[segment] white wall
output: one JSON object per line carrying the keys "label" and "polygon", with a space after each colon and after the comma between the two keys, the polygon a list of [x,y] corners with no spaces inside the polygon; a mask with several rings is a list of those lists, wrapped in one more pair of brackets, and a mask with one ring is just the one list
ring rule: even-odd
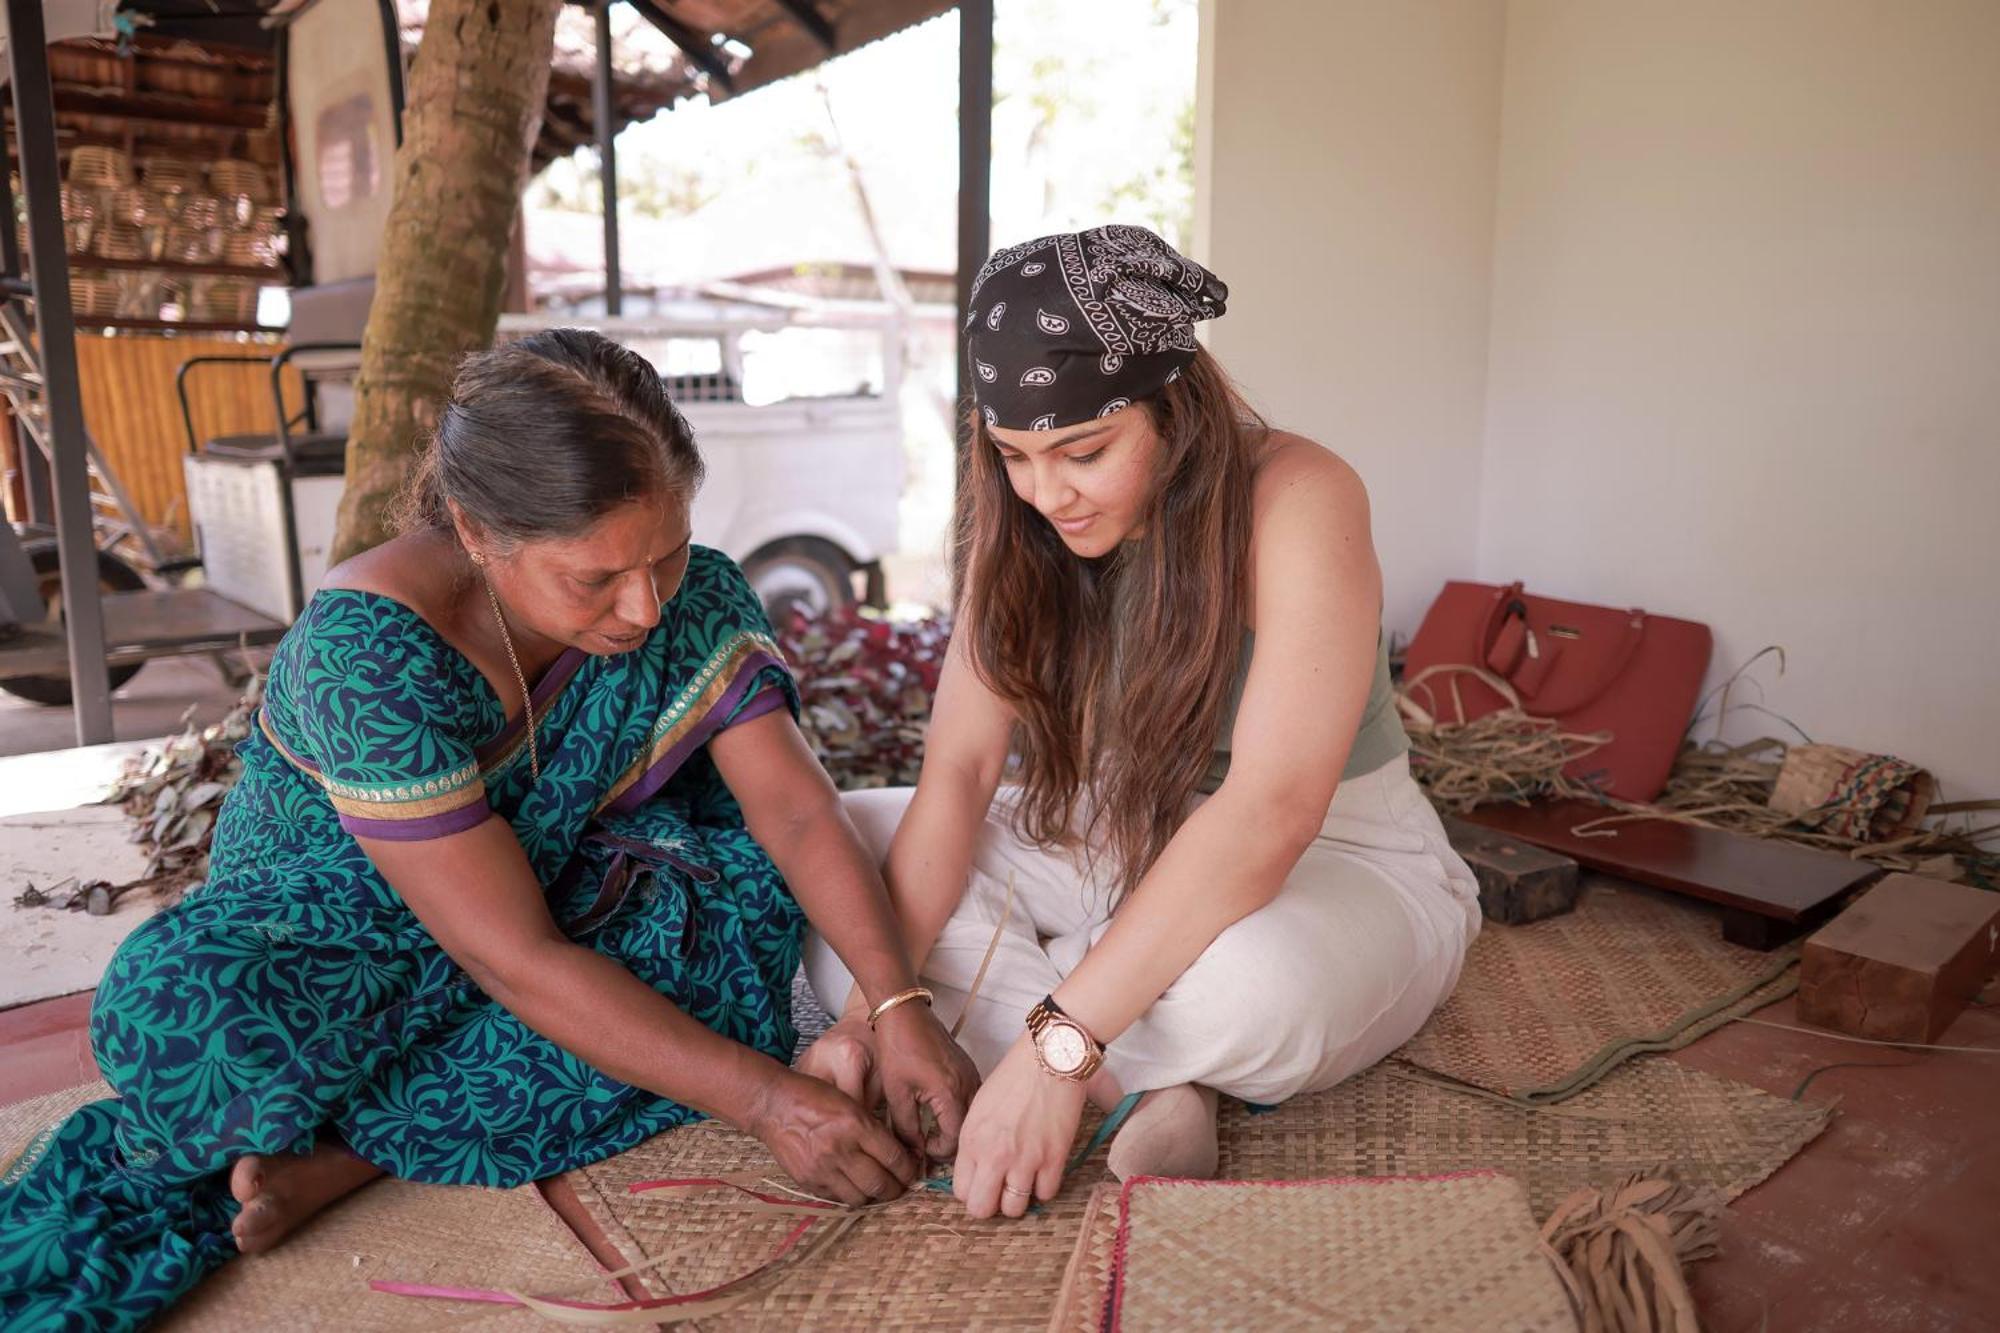
{"label": "white wall", "polygon": [[1317,439],[1356,465],[1370,488],[1375,538],[1385,573],[1385,623],[1407,635],[1443,580],[1473,566],[1503,28],[1500,1],[1204,0],[1198,117],[1195,249],[1231,287],[1230,312],[1208,328],[1208,344],[1275,424]]}
{"label": "white wall", "polygon": [[[1590,0],[1513,0],[1509,14],[1478,570],[1550,592],[1703,618],[1716,629],[1716,678],[1770,642],[1786,647],[1789,672],[1769,682],[1764,702],[1818,739],[1897,753],[1937,771],[1951,795],[2000,795],[2000,196],[2000,5],[1990,0],[1685,0],[1637,7]],[[1788,734],[1776,720],[1749,712],[1730,719],[1733,737]]]}
{"label": "white wall", "polygon": [[[1444,577],[1524,578],[1535,590],[1704,619],[1717,631],[1716,678],[1769,642],[1787,648],[1788,675],[1762,670],[1766,704],[1821,740],[1892,751],[1934,769],[1957,797],[2000,794],[2000,515],[2000,4],[1990,0],[1685,0],[1645,6],[1590,0],[1437,0],[1315,4],[1207,0],[1198,130],[1197,241],[1234,296],[1210,343],[1280,423],[1314,436],[1354,461],[1371,485],[1393,629],[1409,631]],[[1732,718],[1732,737],[1784,733],[1777,721],[1748,712]]]}

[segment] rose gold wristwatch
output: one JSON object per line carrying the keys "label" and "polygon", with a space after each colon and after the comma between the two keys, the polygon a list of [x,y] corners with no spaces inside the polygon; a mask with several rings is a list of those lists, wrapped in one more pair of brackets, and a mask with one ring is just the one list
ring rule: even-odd
{"label": "rose gold wristwatch", "polygon": [[1105,1049],[1083,1028],[1061,1010],[1051,995],[1046,997],[1029,1011],[1026,1021],[1037,1061],[1042,1069],[1053,1076],[1077,1083],[1087,1082],[1102,1066]]}

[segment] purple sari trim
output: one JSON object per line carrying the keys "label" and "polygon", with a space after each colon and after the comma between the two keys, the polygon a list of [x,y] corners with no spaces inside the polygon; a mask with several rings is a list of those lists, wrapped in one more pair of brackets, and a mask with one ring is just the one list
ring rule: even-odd
{"label": "purple sari trim", "polygon": [[[731,683],[702,719],[645,771],[641,777],[609,804],[608,809],[621,812],[634,809],[662,788],[690,755],[723,729],[721,722],[745,696],[761,670],[774,666],[783,669],[782,661],[760,650],[746,655]],[[745,711],[731,722],[735,725],[784,706],[786,701],[782,690],[772,686],[752,699]]]}
{"label": "purple sari trim", "polygon": [[[565,650],[549,667],[537,682],[529,697],[538,717],[545,716],[542,710],[574,677],[589,655],[582,650],[572,647]],[[494,761],[506,755],[522,738],[525,716],[525,712],[512,715],[495,736],[475,748],[474,755],[483,768],[491,766]]]}
{"label": "purple sari trim", "polygon": [[490,804],[484,799],[447,812],[417,819],[395,820],[373,820],[341,813],[337,816],[342,827],[352,835],[383,841],[422,841],[454,834],[476,826],[495,814]]}

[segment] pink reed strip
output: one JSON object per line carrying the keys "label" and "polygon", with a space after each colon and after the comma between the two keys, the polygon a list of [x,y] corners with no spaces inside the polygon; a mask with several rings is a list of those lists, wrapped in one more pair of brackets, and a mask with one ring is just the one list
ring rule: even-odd
{"label": "pink reed strip", "polygon": [[684,1179],[661,1179],[637,1182],[628,1186],[628,1194],[671,1188],[716,1187],[732,1189],[763,1202],[792,1207],[803,1207],[839,1211],[841,1206],[823,1201],[779,1196],[764,1193],[733,1182],[712,1178],[688,1178]]}

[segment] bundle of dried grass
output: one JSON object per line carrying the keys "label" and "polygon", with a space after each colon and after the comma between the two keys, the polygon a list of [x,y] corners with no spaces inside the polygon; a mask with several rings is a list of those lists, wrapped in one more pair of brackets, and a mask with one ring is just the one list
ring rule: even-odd
{"label": "bundle of dried grass", "polygon": [[[1685,743],[1661,795],[1651,803],[1623,802],[1563,774],[1565,766],[1603,746],[1609,734],[1565,732],[1557,721],[1528,715],[1506,680],[1472,667],[1432,668],[1400,686],[1397,698],[1411,743],[1411,771],[1441,809],[1460,812],[1493,800],[1523,803],[1539,797],[1584,798],[1606,806],[1606,816],[1579,827],[1578,832],[1607,832],[1624,821],[1662,819],[1786,841],[1865,859],[1886,869],[2000,889],[2000,855],[1980,845],[2000,832],[2000,823],[1979,827],[1960,817],[2000,809],[2000,800],[1972,800],[1928,805],[1929,823],[1874,842],[1868,823],[1826,819],[1822,809],[1792,813],[1771,803],[1791,746],[1771,737],[1732,746],[1717,741]],[[1411,697],[1411,688],[1439,669],[1478,677],[1509,700],[1508,706],[1467,723],[1443,723]],[[1723,713],[1732,711],[1727,692],[1744,673],[1740,670],[1719,688]]]}
{"label": "bundle of dried grass", "polygon": [[1639,804],[1596,796],[1614,812],[1578,828],[1585,834],[1637,819],[1664,819],[1786,841],[1867,860],[1888,869],[2000,890],[2000,855],[1980,846],[2000,831],[2000,824],[1981,826],[1954,817],[2000,808],[2000,800],[1975,800],[1931,805],[1929,812],[1938,822],[1884,841],[1865,841],[1815,819],[1814,812],[1796,816],[1770,804],[1789,746],[1773,737],[1733,746],[1689,743],[1682,749],[1666,788],[1655,803]]}
{"label": "bundle of dried grass", "polygon": [[1557,1272],[1568,1287],[1584,1333],[1695,1333],[1700,1324],[1682,1270],[1685,1263],[1714,1256],[1719,1250],[1717,1220],[1724,1203],[1720,1196],[1665,1180],[1634,1175],[1614,1186],[1579,1190],[1559,1204],[1543,1226],[1542,1239],[1554,1256]]}
{"label": "bundle of dried grass", "polygon": [[[1610,734],[1565,732],[1557,721],[1528,715],[1509,681],[1480,668],[1443,666],[1429,668],[1400,684],[1397,700],[1409,740],[1411,769],[1439,808],[1460,812],[1497,799],[1522,803],[1541,795],[1596,795],[1594,790],[1563,775],[1564,767],[1604,746]],[[1438,673],[1447,673],[1454,717],[1466,716],[1458,688],[1458,677],[1471,674],[1509,700],[1506,707],[1465,722],[1442,721],[1412,693]]]}

